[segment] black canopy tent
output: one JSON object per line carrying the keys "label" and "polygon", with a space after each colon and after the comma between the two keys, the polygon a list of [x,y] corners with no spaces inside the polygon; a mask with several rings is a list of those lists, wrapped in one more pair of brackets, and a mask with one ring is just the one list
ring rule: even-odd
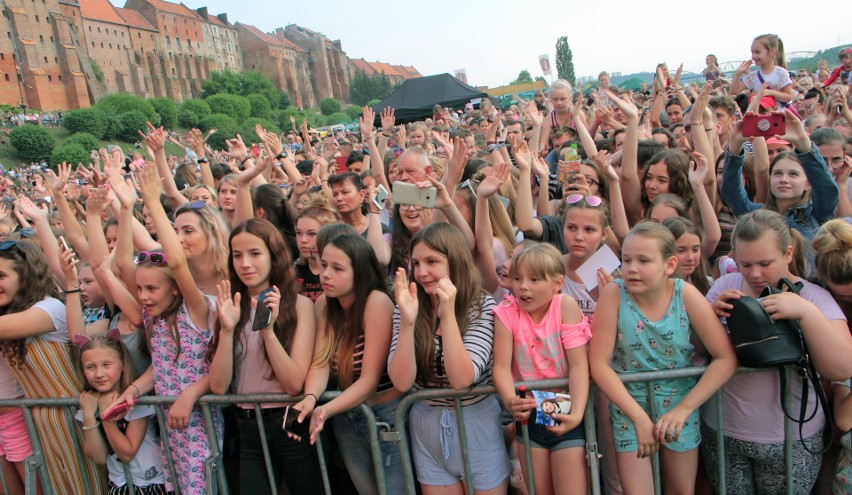
{"label": "black canopy tent", "polygon": [[444,107],[463,108],[465,104],[474,99],[487,97],[487,94],[460,81],[448,73],[407,80],[383,101],[372,107],[376,115],[375,125],[379,126],[381,111],[389,106],[395,109],[395,118],[397,123],[406,123],[431,118],[434,105],[439,104]]}

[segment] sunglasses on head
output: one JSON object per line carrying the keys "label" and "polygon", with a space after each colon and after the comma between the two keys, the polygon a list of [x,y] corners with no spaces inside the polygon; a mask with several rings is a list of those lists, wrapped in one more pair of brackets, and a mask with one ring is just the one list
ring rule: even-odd
{"label": "sunglasses on head", "polygon": [[568,204],[575,204],[583,200],[591,207],[597,207],[601,205],[603,200],[600,197],[591,195],[585,196],[581,194],[575,193],[570,195],[565,198],[565,202]]}
{"label": "sunglasses on head", "polygon": [[198,200],[187,204],[188,208],[194,210],[199,210],[203,208],[209,204],[206,201],[202,200]]}
{"label": "sunglasses on head", "polygon": [[140,251],[134,258],[134,263],[138,265],[147,262],[153,265],[162,266],[167,264],[165,255],[161,252],[154,252]]}

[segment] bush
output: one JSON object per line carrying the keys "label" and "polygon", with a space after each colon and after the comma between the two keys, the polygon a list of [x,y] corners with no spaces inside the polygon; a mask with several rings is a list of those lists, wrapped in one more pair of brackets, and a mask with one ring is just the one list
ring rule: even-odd
{"label": "bush", "polygon": [[259,143],[260,139],[255,132],[255,128],[256,124],[259,124],[269,132],[279,133],[280,131],[278,127],[274,123],[267,119],[251,118],[244,121],[237,129],[237,131],[241,136],[244,142],[248,147],[253,143]]}
{"label": "bush", "polygon": [[251,104],[247,98],[242,96],[230,94],[220,93],[210,97],[206,100],[210,107],[213,113],[221,113],[229,116],[241,123],[251,116]]}
{"label": "bush", "polygon": [[217,127],[217,132],[210,136],[207,143],[213,150],[228,150],[226,140],[234,138],[237,133],[237,126],[231,127]]}
{"label": "bush", "polygon": [[266,96],[259,94],[254,94],[246,96],[251,106],[251,112],[249,116],[259,118],[270,119],[272,110],[272,106]]}
{"label": "bush", "polygon": [[158,126],[160,122],[159,116],[151,103],[140,97],[129,93],[115,93],[104,96],[96,102],[96,107],[100,109],[109,115],[120,116],[130,112],[137,111],[145,115],[147,121],[150,121],[153,125]]}
{"label": "bush", "polygon": [[80,144],[86,151],[97,150],[100,148],[100,142],[98,138],[91,134],[86,132],[78,132],[67,138],[62,144],[62,146],[69,144]]}
{"label": "bush", "polygon": [[13,129],[10,134],[10,142],[16,149],[18,157],[26,161],[38,161],[49,158],[55,144],[54,139],[46,129],[31,125],[24,125]]}
{"label": "bush", "polygon": [[382,102],[381,101],[380,99],[372,99],[366,104],[371,107],[377,105]]}
{"label": "bush", "polygon": [[198,128],[203,131],[206,132],[211,129],[225,129],[223,128],[234,129],[237,127],[237,122],[229,116],[222,114],[212,114],[200,120],[198,124]]}
{"label": "bush", "polygon": [[119,117],[121,124],[121,131],[117,137],[124,141],[132,143],[136,142],[140,140],[139,131],[144,131],[148,129],[146,123],[148,120],[146,115],[141,112],[136,111],[132,111],[124,114]]}
{"label": "bush", "polygon": [[352,120],[356,120],[360,117],[362,112],[362,108],[355,105],[350,105],[352,106],[347,107],[345,112],[348,116],[350,121]]}
{"label": "bush", "polygon": [[118,116],[109,114],[104,114],[105,129],[103,139],[108,140],[117,139],[121,133],[123,128],[122,124]]}
{"label": "bush", "polygon": [[197,99],[188,99],[183,102],[180,107],[180,110],[188,110],[194,113],[199,119],[207,116],[212,113],[210,106],[205,100]]}
{"label": "bush", "polygon": [[326,117],[325,121],[326,125],[343,124],[351,122],[352,120],[348,114],[343,112],[336,112]]}
{"label": "bush", "polygon": [[92,135],[99,139],[103,139],[106,128],[105,115],[100,110],[93,108],[86,108],[63,113],[63,127],[72,133],[86,132]]}
{"label": "bush", "polygon": [[186,128],[194,128],[198,127],[201,119],[196,113],[189,109],[182,108],[178,112],[177,118],[179,126]]}
{"label": "bush", "polygon": [[337,112],[341,112],[341,102],[333,98],[329,97],[324,99],[320,103],[320,109],[323,115],[330,115]]}
{"label": "bush", "polygon": [[167,129],[174,129],[177,125],[178,121],[177,114],[178,113],[177,106],[171,99],[164,97],[157,98],[153,98],[148,100],[160,118],[160,125]]}
{"label": "bush", "polygon": [[84,164],[88,164],[91,160],[89,155],[89,151],[84,148],[84,146],[78,143],[66,142],[54,150],[50,157],[49,164],[55,168],[55,166],[64,162],[74,166],[80,163]]}

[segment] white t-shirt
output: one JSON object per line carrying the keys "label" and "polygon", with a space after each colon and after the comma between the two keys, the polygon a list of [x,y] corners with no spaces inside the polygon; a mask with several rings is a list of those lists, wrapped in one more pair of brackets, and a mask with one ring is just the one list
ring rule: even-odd
{"label": "white t-shirt", "polygon": [[0,359],[0,399],[15,399],[23,396],[24,394],[22,389],[15,375],[5,359]]}
{"label": "white t-shirt", "polygon": [[[776,66],[775,70],[770,74],[763,74],[760,69],[754,71],[743,77],[743,82],[747,88],[752,92],[757,92],[764,83],[768,83],[768,89],[777,91],[781,90],[792,83],[789,73],[784,67]],[[776,109],[781,110],[785,107],[780,101],[776,100]],[[796,93],[794,90],[794,97]]]}
{"label": "white t-shirt", "polygon": [[596,307],[596,302],[588,292],[583,284],[574,282],[566,274],[561,292],[561,293],[569,295],[576,300],[583,314],[591,319],[593,319]]}
{"label": "white t-shirt", "polygon": [[37,336],[48,341],[52,341],[66,343],[70,341],[66,323],[66,309],[64,304],[56,298],[48,297],[32,306],[41,310],[48,314],[54,326],[54,331]]}
{"label": "white t-shirt", "polygon": [[[146,433],[135,457],[128,464],[133,484],[138,487],[144,487],[157,484],[164,484],[165,480],[160,441],[155,429],[156,415],[156,409],[149,405],[136,405],[124,418],[127,422],[148,417]],[[107,465],[110,482],[119,487],[124,486],[127,482],[121,462],[114,451],[107,458]],[[83,415],[81,409],[75,416],[79,422],[83,423]],[[104,437],[105,443],[108,438]]]}

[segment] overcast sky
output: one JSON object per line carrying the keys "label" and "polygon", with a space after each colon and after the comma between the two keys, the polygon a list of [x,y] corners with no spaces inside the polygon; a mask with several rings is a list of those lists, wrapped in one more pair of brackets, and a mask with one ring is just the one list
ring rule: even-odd
{"label": "overcast sky", "polygon": [[[756,2],[744,0],[681,1],[571,0],[526,0],[522,2],[499,0],[444,0],[391,2],[344,0],[297,1],[267,0],[182,0],[191,9],[207,6],[211,14],[226,12],[230,21],[252,24],[265,31],[295,23],[342,41],[343,48],[349,57],[413,66],[426,76],[466,68],[469,84],[493,87],[509,83],[525,68],[534,76],[542,75],[537,56],[549,53],[555,77],[555,42],[559,36],[567,35],[577,76],[595,76],[601,71],[629,73],[654,70],[657,63],[666,61],[673,71],[681,61],[687,71],[701,72],[706,54],[715,53],[720,62],[749,59],[751,41],[755,36],[768,31],[780,35],[787,51],[815,51],[845,43],[852,45],[849,11],[840,10],[841,1],[806,3],[783,0]],[[124,0],[111,0],[120,7]]]}

